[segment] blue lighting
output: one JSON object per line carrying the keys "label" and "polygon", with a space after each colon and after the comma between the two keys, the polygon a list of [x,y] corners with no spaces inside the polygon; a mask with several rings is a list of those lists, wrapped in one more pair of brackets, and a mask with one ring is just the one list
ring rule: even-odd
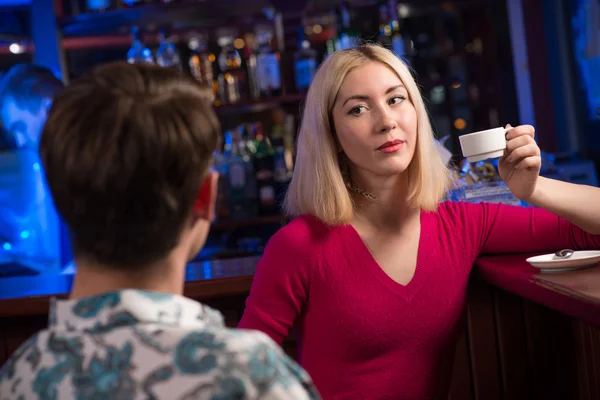
{"label": "blue lighting", "polygon": [[39,171],[40,169],[40,164],[37,162],[33,164],[33,168],[35,171]]}
{"label": "blue lighting", "polygon": [[573,49],[582,85],[586,93],[586,104],[588,111],[588,118],[594,121],[600,119],[600,46],[597,42],[597,22],[600,15],[600,7],[595,0],[581,0],[572,3],[576,4],[571,23],[571,28],[573,36]]}
{"label": "blue lighting", "polygon": [[27,239],[30,235],[30,232],[26,230],[20,233],[20,237],[23,239]]}
{"label": "blue lighting", "polygon": [[10,251],[12,247],[10,243],[4,243],[3,245],[3,249],[7,251]]}
{"label": "blue lighting", "polygon": [[27,5],[31,4],[31,0],[0,0],[0,7],[20,6]]}
{"label": "blue lighting", "polygon": [[212,277],[212,273],[211,262],[207,261],[206,260],[203,264],[204,279],[211,279]]}

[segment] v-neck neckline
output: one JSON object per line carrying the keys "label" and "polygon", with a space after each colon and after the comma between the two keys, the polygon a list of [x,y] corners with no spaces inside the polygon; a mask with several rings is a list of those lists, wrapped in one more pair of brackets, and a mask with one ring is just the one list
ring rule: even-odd
{"label": "v-neck neckline", "polygon": [[353,248],[360,253],[358,259],[368,260],[365,267],[372,271],[375,278],[382,284],[390,290],[406,298],[410,299],[418,292],[427,273],[427,269],[429,256],[429,252],[425,251],[429,237],[426,230],[422,229],[426,222],[426,214],[421,210],[420,217],[420,234],[417,253],[417,259],[414,273],[410,281],[405,284],[401,284],[390,277],[383,269],[376,260],[356,229],[350,224],[346,226],[346,229]]}

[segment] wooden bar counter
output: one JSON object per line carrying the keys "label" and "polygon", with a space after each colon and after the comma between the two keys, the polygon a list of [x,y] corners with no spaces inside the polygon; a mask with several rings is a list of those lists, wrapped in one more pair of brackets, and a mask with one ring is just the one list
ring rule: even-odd
{"label": "wooden bar counter", "polygon": [[[458,341],[450,400],[534,399],[573,399],[600,400],[600,267],[560,274],[542,275],[524,261],[530,255],[487,256],[478,260],[470,283],[464,333]],[[0,279],[0,364],[30,335],[46,326],[50,296],[66,297],[72,283],[73,275],[41,275]],[[190,264],[186,273],[185,295],[219,309],[224,314],[227,326],[236,326],[243,312],[245,300],[248,295],[258,257],[204,262]],[[291,335],[282,345],[290,356],[295,357],[295,338]]]}

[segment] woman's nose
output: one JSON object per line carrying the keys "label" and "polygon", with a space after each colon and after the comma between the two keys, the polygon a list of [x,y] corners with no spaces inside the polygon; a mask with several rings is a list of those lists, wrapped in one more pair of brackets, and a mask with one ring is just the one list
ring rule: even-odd
{"label": "woman's nose", "polygon": [[389,112],[383,109],[377,117],[378,122],[376,126],[377,133],[384,133],[389,131],[395,129],[397,125],[395,120]]}

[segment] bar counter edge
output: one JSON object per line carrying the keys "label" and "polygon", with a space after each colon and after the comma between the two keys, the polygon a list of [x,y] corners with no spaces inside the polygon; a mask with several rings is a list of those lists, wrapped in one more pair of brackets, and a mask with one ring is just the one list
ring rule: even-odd
{"label": "bar counter edge", "polygon": [[[455,353],[449,400],[476,400],[501,399],[512,400],[551,399],[600,400],[600,304],[584,294],[569,293],[541,283],[538,272],[525,262],[528,255],[487,256],[477,260],[469,284],[466,311]],[[25,340],[36,332],[46,327],[50,297],[67,297],[74,276],[39,276],[0,280],[0,365]],[[259,257],[192,263],[186,271],[185,296],[198,300],[222,312],[227,326],[235,327],[241,318]],[[590,282],[590,276],[596,278],[600,289],[600,266],[568,275]],[[297,359],[295,331],[281,345],[290,357]],[[19,292],[27,295],[18,298]],[[45,285],[35,286],[45,280]]]}

